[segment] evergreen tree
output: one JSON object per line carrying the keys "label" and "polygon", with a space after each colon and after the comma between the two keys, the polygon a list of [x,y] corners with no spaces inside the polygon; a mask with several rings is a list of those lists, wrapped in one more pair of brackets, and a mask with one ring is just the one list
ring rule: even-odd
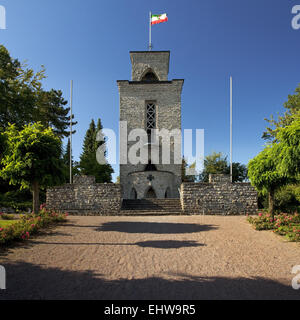
{"label": "evergreen tree", "polygon": [[[67,102],[62,96],[62,91],[58,90],[51,89],[50,91],[42,91],[38,93],[37,100],[37,106],[38,112],[33,119],[40,122],[47,127],[51,127],[56,134],[61,138],[70,136],[69,126],[70,124],[70,115],[69,117],[70,108],[66,108]],[[78,122],[72,122],[74,127]],[[73,130],[73,135],[75,132]]]}
{"label": "evergreen tree", "polygon": [[[70,140],[69,138],[63,154],[62,160],[64,168],[64,182],[66,183],[70,183]],[[72,175],[73,177],[80,174],[79,166],[78,162],[73,160],[73,155],[72,157]]]}
{"label": "evergreen tree", "polygon": [[80,157],[80,161],[79,166],[81,174],[95,176],[97,183],[108,183],[112,181],[112,173],[114,172],[110,164],[101,165],[97,162],[96,155],[97,150],[104,142],[96,142],[97,133],[103,129],[100,118],[97,122],[97,128],[94,121],[92,118],[89,128],[86,133],[84,140],[83,148],[83,152]]}

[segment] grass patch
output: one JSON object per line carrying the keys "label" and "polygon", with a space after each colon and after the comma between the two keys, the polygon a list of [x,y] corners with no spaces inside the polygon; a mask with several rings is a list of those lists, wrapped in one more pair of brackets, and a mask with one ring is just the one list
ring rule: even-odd
{"label": "grass patch", "polygon": [[12,225],[19,222],[19,220],[0,220],[0,228],[4,228],[8,226]]}
{"label": "grass patch", "polygon": [[266,213],[259,213],[258,217],[248,217],[248,222],[251,223],[256,230],[271,230],[275,233],[285,237],[287,240],[295,242],[300,242],[300,216],[297,212],[293,215],[284,213],[276,215],[273,219],[270,214]]}

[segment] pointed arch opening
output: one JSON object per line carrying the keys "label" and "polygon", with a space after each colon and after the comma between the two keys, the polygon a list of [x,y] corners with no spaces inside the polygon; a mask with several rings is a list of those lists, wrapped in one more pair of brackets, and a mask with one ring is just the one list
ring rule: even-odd
{"label": "pointed arch opening", "polygon": [[141,76],[141,81],[146,82],[155,82],[159,81],[159,80],[157,76],[153,70],[151,69],[147,69],[144,73],[142,77]]}
{"label": "pointed arch opening", "polygon": [[156,199],[157,197],[155,192],[153,188],[151,186],[146,193],[145,196],[146,199]]}
{"label": "pointed arch opening", "polygon": [[169,187],[166,189],[165,196],[166,199],[171,198],[171,191]]}
{"label": "pointed arch opening", "polygon": [[131,191],[130,195],[130,199],[136,200],[137,198],[137,192],[135,188],[132,188]]}

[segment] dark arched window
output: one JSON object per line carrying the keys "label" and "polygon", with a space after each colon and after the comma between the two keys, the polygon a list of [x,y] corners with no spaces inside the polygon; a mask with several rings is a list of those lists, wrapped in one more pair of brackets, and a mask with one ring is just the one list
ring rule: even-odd
{"label": "dark arched window", "polygon": [[147,82],[152,82],[159,81],[159,80],[155,74],[151,70],[149,71],[143,76],[142,81]]}
{"label": "dark arched window", "polygon": [[168,199],[166,198],[171,198],[171,191],[169,187],[168,187],[165,193],[165,198]]}
{"label": "dark arched window", "polygon": [[130,196],[130,199],[135,199],[133,200],[137,199],[137,193],[135,189],[136,188],[132,188]]}

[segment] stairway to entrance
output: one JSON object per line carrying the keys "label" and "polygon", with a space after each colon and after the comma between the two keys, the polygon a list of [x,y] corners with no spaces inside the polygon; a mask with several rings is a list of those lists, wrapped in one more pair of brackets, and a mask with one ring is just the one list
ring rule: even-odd
{"label": "stairway to entrance", "polygon": [[180,199],[143,199],[139,200],[123,200],[122,206],[121,213],[125,215],[171,215],[182,214],[182,210],[181,206]]}

